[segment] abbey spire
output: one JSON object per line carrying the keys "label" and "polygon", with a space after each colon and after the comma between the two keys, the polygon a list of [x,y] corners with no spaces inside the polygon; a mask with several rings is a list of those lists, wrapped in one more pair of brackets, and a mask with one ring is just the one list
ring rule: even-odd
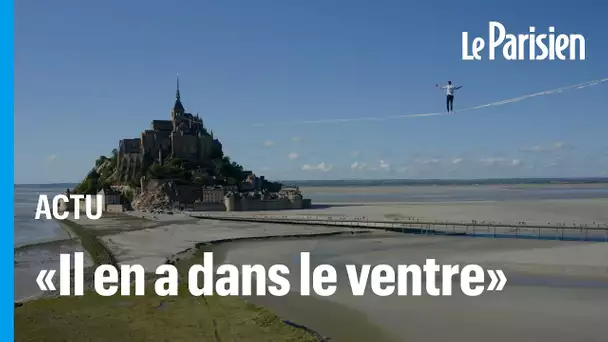
{"label": "abbey spire", "polygon": [[176,98],[175,103],[173,109],[173,114],[179,114],[183,115],[185,112],[185,110],[181,102],[180,96],[179,79],[179,75],[177,75],[177,81],[176,94]]}

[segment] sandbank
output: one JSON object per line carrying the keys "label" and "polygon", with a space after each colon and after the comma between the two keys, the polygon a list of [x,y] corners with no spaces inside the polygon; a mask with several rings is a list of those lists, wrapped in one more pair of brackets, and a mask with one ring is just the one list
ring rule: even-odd
{"label": "sandbank", "polygon": [[251,216],[249,215],[266,216],[303,217],[365,218],[372,220],[418,219],[431,221],[454,222],[470,222],[474,220],[507,224],[517,224],[521,222],[531,225],[548,225],[565,224],[571,226],[575,224],[594,226],[608,224],[608,199],[571,199],[567,200],[500,201],[487,201],[403,203],[337,203],[317,204],[315,209],[281,211],[263,211],[231,212],[230,215]]}
{"label": "sandbank", "polygon": [[[475,341],[479,340],[506,341],[605,341],[605,318],[608,314],[608,244],[571,242],[524,240],[478,239],[435,236],[431,237],[378,232],[370,234],[319,239],[308,239],[238,243],[219,246],[212,251],[224,256],[224,261],[235,264],[256,263],[267,265],[294,259],[294,254],[302,250],[311,250],[311,264],[332,264],[338,271],[338,292],[330,297],[314,297],[309,306],[303,306],[302,297],[252,297],[250,301],[267,307],[280,315],[288,315],[326,335],[340,337],[349,329],[349,324],[340,323],[325,313],[335,304],[365,313],[370,322],[380,327],[396,341]],[[475,263],[487,268],[502,269],[509,280],[503,292],[487,292],[478,297],[465,297],[458,290],[458,283],[453,281],[454,295],[450,297],[410,296],[374,297],[369,287],[364,297],[352,297],[344,268],[344,264],[386,264],[394,266],[398,264],[424,263],[426,258],[434,258],[439,263]],[[294,271],[289,279],[294,291],[298,291],[299,273]],[[350,342],[368,341],[364,338],[348,336]],[[298,267],[293,261],[289,267]],[[435,284],[442,283],[439,277]]]}
{"label": "sandbank", "polygon": [[[178,214],[173,215],[161,214],[154,214],[156,221],[136,218],[146,214],[134,212],[129,215],[109,215],[98,220],[90,220],[84,217],[73,221],[88,229],[95,230],[104,244],[114,255],[118,264],[141,264],[147,272],[154,272],[156,268],[177,254],[192,248],[198,243],[209,242],[219,240],[301,234],[306,235],[325,234],[337,232],[351,233],[354,229],[335,227],[330,228],[305,226],[257,224],[221,221],[206,221]],[[129,222],[139,222],[135,225],[129,226]]]}
{"label": "sandbank", "polygon": [[[268,307],[283,317],[294,319],[325,335],[340,334],[335,329],[347,330],[349,325],[323,313],[356,311],[363,314],[376,326],[400,340],[438,340],[448,338],[455,341],[471,339],[475,333],[486,339],[500,337],[497,341],[525,340],[531,336],[542,336],[553,341],[580,340],[600,341],[600,317],[608,316],[608,293],[602,288],[583,289],[561,285],[544,285],[558,289],[552,289],[526,284],[531,279],[559,278],[563,282],[580,280],[602,282],[608,281],[608,244],[575,242],[429,236],[419,236],[377,231],[361,235],[349,234],[355,231],[369,231],[356,228],[202,220],[179,213],[171,215],[132,212],[128,214],[109,214],[94,222],[83,216],[74,222],[95,233],[106,248],[112,252],[118,264],[142,264],[149,273],[168,260],[187,257],[187,251],[202,242],[253,237],[266,237],[298,234],[312,236],[308,238],[270,240],[261,242],[227,243],[224,252],[226,262],[269,264],[291,260],[301,251],[311,251],[316,261],[340,265],[345,263],[370,264],[423,263],[425,258],[435,258],[438,262],[461,263],[477,263],[483,266],[502,268],[510,279],[509,291],[485,296],[483,300],[455,296],[438,300],[426,298],[379,298],[371,295],[356,299],[343,291],[332,297],[314,301],[307,310],[301,310],[302,298],[251,298],[254,302]],[[231,215],[255,215],[337,217],[368,217],[374,219],[391,219],[409,216],[437,220],[478,220],[518,222],[522,219],[543,224],[550,222],[564,222],[567,217],[576,222],[606,219],[607,200],[556,200],[549,201],[471,202],[443,203],[391,203],[352,205],[332,204],[315,209],[273,212],[227,213]],[[330,237],[313,239],[314,234],[327,234],[336,232],[347,233],[351,238]],[[419,329],[430,321],[445,328],[439,329]],[[561,327],[570,326],[570,330],[542,328],[554,323]],[[566,313],[557,311],[565,305],[569,308]],[[335,309],[335,304],[347,309]],[[349,341],[357,342],[351,335]]]}

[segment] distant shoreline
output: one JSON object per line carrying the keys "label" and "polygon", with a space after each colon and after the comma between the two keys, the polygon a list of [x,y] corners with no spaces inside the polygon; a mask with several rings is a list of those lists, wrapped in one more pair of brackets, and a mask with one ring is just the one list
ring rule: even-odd
{"label": "distant shoreline", "polygon": [[[591,177],[569,178],[566,177],[562,178],[498,178],[476,179],[355,179],[333,180],[286,180],[278,181],[287,186],[292,185],[296,186],[309,187],[360,186],[396,186],[400,185],[413,186],[452,186],[459,185],[463,186],[470,185],[550,185],[608,184],[608,177]],[[33,183],[31,184],[13,184],[17,187],[62,187],[71,188],[79,183],[45,183],[37,184]]]}
{"label": "distant shoreline", "polygon": [[300,190],[305,194],[315,193],[316,194],[330,193],[335,194],[401,194],[410,189],[410,192],[421,193],[433,193],[449,191],[480,189],[508,190],[543,189],[588,189],[586,190],[608,188],[608,182],[604,183],[576,183],[528,184],[444,184],[440,185],[424,184],[409,185],[405,184],[372,184],[366,185],[352,184],[330,185],[299,185]]}
{"label": "distant shoreline", "polygon": [[471,186],[492,185],[503,186],[508,185],[512,186],[517,185],[539,185],[563,185],[600,184],[608,184],[608,177],[601,178],[598,177],[594,178],[515,178],[493,179],[422,179],[418,180],[412,179],[389,179],[367,180],[307,180],[279,181],[286,186],[290,185],[304,187],[355,187],[378,186]]}

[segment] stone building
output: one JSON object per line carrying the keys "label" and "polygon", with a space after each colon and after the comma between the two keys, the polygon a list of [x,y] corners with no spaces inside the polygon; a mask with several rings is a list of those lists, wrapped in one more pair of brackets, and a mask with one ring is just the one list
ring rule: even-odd
{"label": "stone building", "polygon": [[259,211],[270,210],[274,211],[278,210],[305,209],[309,209],[312,205],[310,199],[304,199],[301,194],[297,193],[292,194],[292,195],[279,198],[266,200],[257,198],[248,198],[240,196],[237,194],[231,192],[224,195],[224,204],[225,210],[229,212],[236,211]]}
{"label": "stone building", "polygon": [[246,177],[242,184],[241,183],[241,187],[244,191],[248,191],[261,190],[262,187],[264,183],[264,176],[259,177],[255,175],[252,171],[245,171]]}
{"label": "stone building", "polygon": [[211,186],[209,187],[202,187],[202,195],[200,199],[201,203],[206,204],[224,204],[224,198],[227,193],[239,191],[237,186]]}
{"label": "stone building", "polygon": [[202,119],[198,116],[186,112],[181,100],[178,78],[175,102],[171,114],[171,120],[152,120],[150,128],[141,133],[140,138],[124,139],[119,141],[117,176],[119,182],[136,182],[140,180],[142,168],[157,163],[161,164],[168,158],[178,158],[195,163],[199,163],[220,156],[222,149],[221,143],[210,135],[204,127]]}
{"label": "stone building", "polygon": [[109,212],[107,211],[116,212],[120,212],[124,210],[123,205],[121,199],[121,193],[113,189],[103,189],[97,193],[103,198],[101,203],[102,207],[102,212]]}
{"label": "stone building", "polygon": [[223,203],[224,197],[226,191],[221,187],[204,187],[202,190],[202,195],[201,202],[205,204],[218,204]]}

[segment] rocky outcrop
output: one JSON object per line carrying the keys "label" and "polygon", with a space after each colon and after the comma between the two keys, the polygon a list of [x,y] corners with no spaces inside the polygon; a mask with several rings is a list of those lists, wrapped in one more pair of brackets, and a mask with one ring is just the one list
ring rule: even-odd
{"label": "rocky outcrop", "polygon": [[164,183],[158,184],[151,183],[137,195],[132,202],[133,209],[140,211],[170,210],[172,209],[172,199],[175,195],[171,182]]}

